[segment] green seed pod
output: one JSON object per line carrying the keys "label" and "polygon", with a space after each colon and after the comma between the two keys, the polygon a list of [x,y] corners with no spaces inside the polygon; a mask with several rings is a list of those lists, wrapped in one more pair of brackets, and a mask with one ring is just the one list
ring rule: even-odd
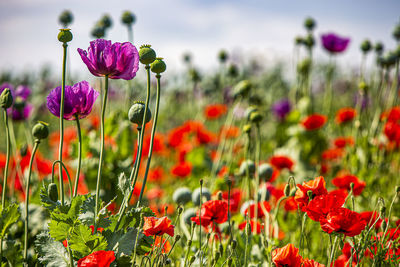
{"label": "green seed pod", "polygon": [[365,40],[364,40],[361,44],[360,48],[363,53],[367,53],[372,49],[372,45],[370,41],[367,39]]}
{"label": "green seed pod", "polygon": [[250,115],[250,121],[256,124],[258,124],[262,121],[263,117],[257,110],[256,112],[252,112]]}
{"label": "green seed pod", "polygon": [[[142,124],[144,118],[145,112],[145,103],[141,101],[136,101],[131,107],[128,113],[128,117],[131,122],[136,124],[140,127]],[[148,123],[151,119],[152,115],[150,109],[147,109],[146,115],[146,119],[145,123]]]}
{"label": "green seed pod", "polygon": [[190,72],[188,73],[191,80],[196,83],[197,81],[198,83],[201,79],[201,76],[199,72],[194,68],[192,68],[188,71]]}
{"label": "green seed pod", "polygon": [[224,63],[226,62],[228,58],[228,54],[225,50],[221,50],[218,54],[218,58],[220,62],[220,63]]}
{"label": "green seed pod", "polygon": [[[193,191],[192,196],[192,201],[194,204],[195,205],[200,205],[200,188],[197,188]],[[211,199],[211,193],[209,189],[205,187],[203,187],[202,190],[202,195],[203,199],[202,203],[204,203],[204,197],[207,201]]]}
{"label": "green seed pod", "polygon": [[260,178],[265,179],[263,180],[268,181],[270,179],[271,179],[273,173],[273,169],[270,164],[266,163],[264,163],[259,166],[259,174]]}
{"label": "green seed pod", "polygon": [[243,161],[240,166],[239,173],[242,176],[246,176],[248,172],[251,178],[254,175],[255,171],[255,163],[251,160],[248,159]]}
{"label": "green seed pod", "polygon": [[111,17],[107,14],[105,14],[100,20],[101,25],[105,28],[106,28],[106,29],[111,27],[112,25],[112,21]]}
{"label": "green seed pod", "polygon": [[315,28],[316,24],[315,20],[313,18],[309,17],[304,21],[304,26],[308,31],[312,31]]}
{"label": "green seed pod", "polygon": [[291,196],[290,195],[290,185],[288,184],[287,183],[284,189],[284,195],[287,197]]}
{"label": "green seed pod", "polygon": [[162,58],[156,58],[156,59],[151,65],[151,71],[154,73],[160,74],[166,71],[166,65]]}
{"label": "green seed pod", "polygon": [[239,72],[238,67],[234,64],[233,63],[229,65],[227,71],[228,76],[234,78],[238,76]]}
{"label": "green seed pod", "polygon": [[63,43],[65,43],[70,42],[73,38],[73,36],[70,30],[71,29],[60,29],[60,31],[58,35],[58,40]]}
{"label": "green seed pod", "polygon": [[230,257],[228,260],[228,264],[227,262],[228,266],[229,267],[231,267],[233,263],[233,259]]}
{"label": "green seed pod", "polygon": [[248,94],[252,87],[252,85],[250,81],[248,80],[242,80],[235,86],[233,90],[233,94],[235,98],[240,97],[238,96],[244,97]]}
{"label": "green seed pod", "polygon": [[4,109],[7,109],[11,107],[13,103],[13,97],[9,88],[5,88],[1,94],[0,97],[0,107]]}
{"label": "green seed pod", "polygon": [[307,47],[310,49],[315,45],[315,40],[312,34],[308,34],[306,38],[304,39],[304,43],[306,46]]}
{"label": "green seed pod", "polygon": [[32,135],[38,140],[44,139],[48,137],[49,133],[48,124],[44,122],[40,121],[33,127],[32,131]]}
{"label": "green seed pod", "polygon": [[124,11],[121,17],[121,21],[123,24],[130,25],[135,23],[136,19],[135,15],[129,11]]}
{"label": "green seed pod", "polygon": [[156,60],[156,53],[151,47],[151,45],[142,45],[139,50],[139,59],[142,64],[147,65],[148,65],[152,63]]}
{"label": "green seed pod", "polygon": [[295,43],[296,45],[300,45],[305,43],[304,38],[300,36],[297,36],[295,39]]}
{"label": "green seed pod", "polygon": [[381,55],[383,53],[384,47],[383,43],[379,42],[376,43],[374,48],[376,53],[379,55]]}
{"label": "green seed pod", "polygon": [[175,242],[178,242],[181,238],[181,237],[178,233],[175,237]]}
{"label": "green seed pod", "polygon": [[54,183],[50,183],[48,187],[48,195],[51,200],[55,202],[59,201],[58,200],[58,192],[57,185]]}
{"label": "green seed pod", "polygon": [[68,10],[64,10],[60,15],[59,17],[59,21],[62,25],[66,27],[71,23],[72,23],[73,19],[73,17],[72,13]]}
{"label": "green seed pod", "polygon": [[396,39],[394,40],[400,41],[400,24],[396,25],[396,26],[393,32],[393,37]]}
{"label": "green seed pod", "polygon": [[103,38],[105,35],[105,30],[104,28],[99,26],[95,26],[92,30],[91,33],[92,36],[96,38]]}
{"label": "green seed pod", "polygon": [[188,188],[184,187],[179,187],[181,188],[176,189],[172,197],[174,202],[180,205],[184,205],[190,201],[191,201],[192,197],[192,193]]}
{"label": "green seed pod", "polygon": [[184,211],[182,217],[183,215],[184,222],[189,225],[193,224],[192,223],[191,218],[192,218],[196,216],[197,209],[195,208],[189,208]]}

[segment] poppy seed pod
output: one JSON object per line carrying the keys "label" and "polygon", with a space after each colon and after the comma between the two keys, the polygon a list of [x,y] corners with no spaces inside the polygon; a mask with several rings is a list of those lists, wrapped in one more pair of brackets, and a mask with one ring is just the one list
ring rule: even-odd
{"label": "poppy seed pod", "polygon": [[0,96],[0,107],[6,109],[10,108],[12,106],[13,102],[13,97],[9,88],[5,88],[7,89],[4,89]]}
{"label": "poppy seed pod", "polygon": [[172,197],[174,202],[181,205],[185,205],[186,203],[190,202],[192,198],[192,194],[190,190],[188,188],[184,187],[180,187],[174,192]]}
{"label": "poppy seed pod", "polygon": [[58,192],[57,185],[54,183],[50,183],[48,187],[48,195],[49,197],[52,201],[57,202],[58,198]]}
{"label": "poppy seed pod", "polygon": [[192,218],[196,216],[196,210],[197,212],[196,208],[190,208],[186,210],[183,213],[183,219],[186,224],[191,225],[192,222],[191,219]]}
{"label": "poppy seed pod", "polygon": [[[141,101],[136,101],[131,107],[128,113],[128,117],[131,122],[136,124],[139,126],[141,126],[143,121],[143,119],[145,112],[145,103]],[[150,109],[147,109],[146,114],[146,119],[145,123],[148,123],[151,119],[152,114],[151,113]]]}
{"label": "poppy seed pod", "polygon": [[378,55],[382,54],[383,50],[384,50],[384,46],[383,43],[379,42],[377,42],[374,47],[375,51]]}
{"label": "poppy seed pod", "polygon": [[315,40],[312,34],[310,34],[304,39],[304,43],[309,49],[312,48],[315,44]]}
{"label": "poppy seed pod", "polygon": [[71,22],[72,24],[73,18],[73,17],[72,13],[68,10],[64,10],[60,15],[59,18],[59,22],[64,26],[68,26]]}
{"label": "poppy seed pod", "polygon": [[233,93],[235,98],[239,97],[239,96],[243,97],[247,95],[251,89],[252,87],[252,85],[250,81],[248,80],[241,80],[234,88],[234,93]]}
{"label": "poppy seed pod", "polygon": [[248,160],[243,161],[240,166],[239,174],[242,176],[246,176],[248,171],[250,176],[254,175],[255,171],[255,165],[253,161],[248,159]]}
{"label": "poppy seed pod", "polygon": [[260,178],[267,180],[271,179],[273,173],[273,169],[271,165],[267,163],[264,163],[259,166],[259,174]]}
{"label": "poppy seed pod", "polygon": [[73,36],[70,30],[71,29],[60,29],[60,31],[58,35],[58,40],[63,43],[65,43],[70,42],[73,38]]}
{"label": "poppy seed pod", "polygon": [[[194,190],[192,194],[192,201],[196,206],[200,205],[200,188],[198,188]],[[207,201],[211,199],[211,194],[209,189],[204,187],[202,189],[202,195],[203,199],[205,198],[206,200]],[[201,201],[204,203],[206,201]]]}
{"label": "poppy seed pod", "polygon": [[315,28],[316,24],[315,20],[313,18],[309,17],[304,21],[304,26],[308,31],[312,31]]}
{"label": "poppy seed pod", "polygon": [[33,127],[32,131],[32,135],[38,140],[44,139],[48,137],[49,133],[48,124],[44,122],[40,121]]}
{"label": "poppy seed pod", "polygon": [[229,77],[233,77],[233,78],[238,76],[239,72],[238,67],[234,64],[233,63],[229,65],[227,71],[227,73]]}
{"label": "poppy seed pod", "polygon": [[139,59],[142,64],[147,65],[148,65],[152,63],[156,60],[156,53],[151,47],[151,45],[142,45],[139,50]]}
{"label": "poppy seed pod", "polygon": [[361,44],[360,48],[363,53],[367,53],[368,52],[372,49],[372,45],[370,41],[367,39],[365,40],[364,40]]}
{"label": "poppy seed pod", "polygon": [[136,19],[135,15],[129,11],[124,11],[126,12],[123,12],[121,19],[122,23],[127,25],[131,25],[131,24],[135,23]]}
{"label": "poppy seed pod", "polygon": [[221,63],[225,63],[226,62],[228,58],[228,54],[225,50],[221,50],[218,54],[218,58]]}
{"label": "poppy seed pod", "polygon": [[92,36],[99,39],[99,38],[103,38],[105,35],[105,30],[104,28],[99,26],[96,26],[92,29],[91,34]]}
{"label": "poppy seed pod", "polygon": [[162,58],[156,58],[156,59],[151,65],[151,70],[153,73],[160,74],[166,71],[166,65]]}
{"label": "poppy seed pod", "polygon": [[100,24],[105,28],[110,28],[112,25],[112,20],[110,16],[106,14],[107,15],[103,15],[103,16],[100,20]]}
{"label": "poppy seed pod", "polygon": [[400,24],[398,24],[395,28],[393,32],[393,37],[396,39],[394,40],[400,41]]}

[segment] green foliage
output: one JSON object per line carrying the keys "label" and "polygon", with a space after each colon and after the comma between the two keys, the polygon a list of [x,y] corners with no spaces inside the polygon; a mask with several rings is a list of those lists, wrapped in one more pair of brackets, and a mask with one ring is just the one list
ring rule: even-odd
{"label": "green foliage", "polygon": [[49,233],[43,232],[36,237],[35,244],[36,251],[39,256],[39,261],[46,266],[51,267],[65,267],[69,266],[70,259],[66,249],[61,242],[56,241],[50,237]]}
{"label": "green foliage", "polygon": [[14,203],[3,209],[1,206],[0,216],[1,214],[0,221],[0,238],[4,238],[6,234],[8,229],[16,222],[20,219],[20,214],[18,208],[18,204]]}
{"label": "green foliage", "polygon": [[75,257],[80,258],[84,257],[90,254],[95,251],[105,250],[107,246],[107,242],[104,236],[98,233],[92,235],[92,230],[87,226],[83,224],[77,224],[73,229],[70,234],[69,239],[69,244],[72,250]]}

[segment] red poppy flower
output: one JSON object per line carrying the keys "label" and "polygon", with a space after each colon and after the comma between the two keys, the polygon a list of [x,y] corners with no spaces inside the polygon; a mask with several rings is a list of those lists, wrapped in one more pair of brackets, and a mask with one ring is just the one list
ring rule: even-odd
{"label": "red poppy flower", "polygon": [[225,138],[229,139],[230,138],[234,138],[238,137],[240,133],[240,129],[238,127],[234,126],[229,126],[231,127],[226,126],[222,126],[220,132],[219,137],[222,138],[225,134]]}
{"label": "red poppy flower", "polygon": [[[266,215],[264,211],[264,208],[266,212],[270,212],[271,208],[270,204],[266,201],[262,201],[264,202],[258,202],[257,209],[257,218],[262,218]],[[253,219],[255,216],[256,208],[256,204],[251,204],[245,211],[245,215],[249,216]],[[250,215],[248,214],[249,212],[250,209]]]}
{"label": "red poppy flower", "polygon": [[153,217],[144,217],[144,221],[143,232],[146,236],[152,236],[156,235],[160,236],[164,234],[168,234],[170,237],[174,236],[174,225],[171,224],[171,220],[165,216],[161,218]]}
{"label": "red poppy flower", "polygon": [[207,119],[212,120],[213,120],[217,119],[223,115],[227,112],[227,106],[224,104],[213,104],[206,106],[204,110],[204,113]]}
{"label": "red poppy flower", "polygon": [[351,137],[337,137],[334,141],[334,143],[335,147],[339,148],[343,148],[347,146],[351,146],[354,145],[354,139]]}
{"label": "red poppy flower", "polygon": [[357,196],[361,194],[364,189],[366,185],[366,182],[362,181],[359,180],[356,176],[352,175],[344,175],[342,176],[336,177],[332,180],[332,184],[341,189],[345,189],[349,191],[350,191],[352,182],[354,185],[353,192],[354,196]]}
{"label": "red poppy flower", "polygon": [[198,143],[201,144],[208,144],[212,142],[216,139],[215,135],[211,132],[209,131],[204,128],[200,128],[195,132],[196,134],[196,138]]}
{"label": "red poppy flower", "polygon": [[327,121],[327,116],[315,113],[305,118],[301,123],[305,129],[309,131],[316,130],[322,128]]}
{"label": "red poppy flower", "polygon": [[288,266],[293,267],[299,267],[301,266],[302,258],[299,254],[299,249],[295,247],[291,244],[289,244],[285,246],[284,247],[275,249],[272,253],[272,260],[276,267],[284,267]]}
{"label": "red poppy flower", "polygon": [[306,207],[306,212],[310,219],[311,219],[318,222],[323,218],[325,218],[328,213],[333,210],[343,206],[345,199],[342,195],[332,194],[326,194],[324,195],[316,196],[315,198],[310,201]]}
{"label": "red poppy flower", "polygon": [[285,169],[292,170],[294,163],[294,161],[288,157],[287,156],[283,156],[277,155],[276,156],[272,156],[269,161],[271,162],[269,163],[279,170]]}
{"label": "red poppy flower", "polygon": [[191,174],[192,169],[192,165],[188,162],[179,162],[178,164],[174,166],[171,170],[171,172],[174,176],[182,178],[186,177]]}
{"label": "red poppy flower", "polygon": [[153,188],[148,190],[146,194],[147,198],[150,200],[157,200],[161,199],[162,195],[163,197],[164,192],[161,188],[157,187],[155,187]]}
{"label": "red poppy flower", "polygon": [[[256,226],[255,226],[254,222],[254,220],[250,220],[251,233],[252,232],[253,234],[254,228],[254,227],[256,227],[256,229],[257,234],[260,234],[262,229],[264,229],[264,226],[257,222],[256,221]],[[246,224],[247,226],[247,221],[245,221],[241,223],[238,226],[238,228],[241,230],[245,230]]]}
{"label": "red poppy flower", "polygon": [[169,253],[172,247],[169,241],[164,238],[163,238],[160,236],[156,236],[153,246],[153,247],[158,248],[156,247],[161,247],[163,244],[162,253]]}
{"label": "red poppy flower", "polygon": [[[224,200],[209,200],[203,204],[200,213],[201,221],[201,225],[205,227],[206,227],[213,223],[214,222],[218,224],[222,223],[226,221],[227,221],[228,209],[228,205],[226,201]],[[192,222],[193,221],[198,225],[200,225],[199,212],[200,211],[198,211],[196,216],[191,218]]]}
{"label": "red poppy flower", "polygon": [[327,214],[325,218],[320,218],[320,223],[322,230],[330,234],[330,233],[334,232],[338,233],[342,233],[346,236],[352,237],[358,235],[364,230],[366,226],[366,222],[364,221],[359,213],[352,211],[346,208],[338,208],[331,211]]}
{"label": "red poppy flower", "polygon": [[388,140],[392,142],[394,142],[398,144],[400,143],[400,124],[397,122],[389,121],[385,123],[384,129],[384,133]]}
{"label": "red poppy flower", "polygon": [[[90,225],[89,227],[92,231],[92,234],[94,234],[94,225]],[[100,227],[99,228],[98,226],[97,231],[101,233],[103,230],[104,232],[104,228]]]}
{"label": "red poppy flower", "polygon": [[164,173],[164,171],[162,167],[158,166],[159,167],[155,167],[149,170],[148,177],[149,181],[154,182],[158,182],[162,180]]}
{"label": "red poppy flower", "polygon": [[115,255],[114,251],[96,251],[91,254],[79,260],[78,261],[78,267],[109,267],[111,263],[115,260]]}
{"label": "red poppy flower", "polygon": [[[242,193],[240,189],[233,189],[231,192],[230,201],[229,203],[231,212],[237,212],[239,208],[240,200],[241,202]],[[227,201],[228,201],[228,191],[226,191],[222,193],[222,198]]]}
{"label": "red poppy flower", "polygon": [[341,124],[351,121],[355,118],[357,113],[355,109],[348,107],[346,108],[342,108],[337,111],[335,121],[336,119],[336,123]]}
{"label": "red poppy flower", "polygon": [[296,211],[298,206],[294,198],[295,197],[290,197],[284,200],[284,209],[287,211]]}
{"label": "red poppy flower", "polygon": [[381,119],[387,119],[387,121],[396,122],[400,121],[400,107],[398,106],[391,108],[390,110],[386,111],[382,114]]}
{"label": "red poppy flower", "polygon": [[360,214],[363,220],[367,223],[369,229],[373,224],[376,230],[380,230],[379,229],[381,226],[383,220],[379,217],[379,213],[375,211],[364,211],[366,212],[361,212]]}
{"label": "red poppy flower", "polygon": [[295,200],[298,204],[300,208],[303,212],[305,212],[305,208],[307,205],[309,201],[309,197],[307,193],[308,191],[312,191],[312,195],[311,199],[312,199],[317,196],[327,194],[326,184],[324,179],[321,175],[313,180],[311,180],[307,182],[303,182],[303,185],[297,184],[298,189],[296,192],[295,196]]}
{"label": "red poppy flower", "polygon": [[332,149],[327,149],[322,152],[321,157],[323,160],[328,161],[332,161],[337,160],[343,157],[344,153],[344,150],[341,148],[330,148]]}
{"label": "red poppy flower", "polygon": [[301,263],[301,267],[325,267],[325,265],[323,264],[321,264],[313,260],[309,259],[303,259]]}

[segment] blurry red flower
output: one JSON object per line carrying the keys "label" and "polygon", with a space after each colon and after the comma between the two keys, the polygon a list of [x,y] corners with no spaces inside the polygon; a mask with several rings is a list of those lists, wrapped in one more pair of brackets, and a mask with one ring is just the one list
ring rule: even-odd
{"label": "blurry red flower", "polygon": [[[256,222],[256,230],[257,234],[260,234],[262,229],[264,229],[264,226],[262,225],[258,222]],[[241,223],[238,225],[238,227],[240,230],[245,230],[247,223],[247,221],[245,221]],[[251,233],[252,232],[254,232],[254,226],[255,228],[254,220],[250,220]]]}
{"label": "blurry red flower", "polygon": [[322,230],[330,234],[330,233],[334,232],[338,233],[342,233],[346,236],[352,237],[358,235],[364,230],[366,226],[366,222],[364,221],[359,213],[352,211],[346,208],[338,208],[331,211],[327,214],[325,218],[320,218],[320,223]]}
{"label": "blurry red flower", "polygon": [[174,225],[171,224],[171,220],[164,216],[164,217],[160,218],[152,217],[144,217],[144,220],[143,233],[147,236],[159,235],[160,236],[164,234],[168,234],[170,237],[174,236]]}
{"label": "blurry red flower", "polygon": [[295,247],[291,244],[289,244],[285,246],[284,247],[275,249],[272,253],[272,261],[276,266],[277,267],[288,267],[286,266],[295,267],[299,267],[301,266],[302,258],[299,254],[299,249]]}
{"label": "blurry red flower", "polygon": [[323,264],[321,264],[313,260],[309,259],[303,259],[301,263],[301,267],[325,267],[325,265]]}
{"label": "blurry red flower", "polygon": [[351,146],[354,145],[354,139],[351,137],[337,137],[334,141],[334,143],[335,147],[339,148],[343,148],[347,146]]}
{"label": "blurry red flower", "polygon": [[351,187],[351,183],[355,184],[354,185],[353,192],[354,196],[357,196],[361,194],[367,184],[363,181],[360,181],[356,176],[352,175],[344,175],[336,177],[332,180],[332,184],[341,189],[345,189],[349,191],[350,191]]}
{"label": "blurry red flower", "polygon": [[[262,201],[264,202],[258,202],[257,209],[257,218],[262,218],[267,214],[265,214],[263,209],[265,209],[266,212],[270,212],[271,208],[270,204],[266,201]],[[254,218],[255,217],[256,209],[256,203],[252,204],[245,210],[245,215],[250,216],[250,218]],[[249,211],[250,209],[250,213],[249,215]]]}
{"label": "blurry red flower", "polygon": [[311,199],[312,199],[317,196],[327,194],[326,184],[324,179],[321,175],[313,180],[311,180],[307,182],[303,182],[303,185],[297,184],[298,189],[296,192],[295,196],[295,200],[299,206],[302,211],[305,212],[305,208],[309,202],[309,197],[307,193],[308,191],[312,191],[312,195]]}
{"label": "blurry red flower", "polygon": [[78,261],[78,267],[109,267],[111,263],[115,260],[115,255],[114,251],[96,251],[91,254],[79,260]]}
{"label": "blurry red flower", "polygon": [[356,110],[352,108],[348,107],[344,108],[342,108],[337,111],[335,121],[339,124],[345,123],[353,120],[356,116]]}
{"label": "blurry red flower", "polygon": [[275,155],[277,156],[272,156],[269,161],[271,162],[269,163],[279,170],[285,169],[292,170],[294,163],[294,161],[288,157],[287,156]]}
{"label": "blurry red flower", "polygon": [[316,130],[322,128],[327,121],[327,116],[315,113],[305,118],[301,123],[305,129],[309,131],[314,130]]}
{"label": "blurry red flower", "polygon": [[240,129],[238,127],[234,126],[229,126],[231,127],[226,126],[222,126],[220,132],[219,137],[222,138],[225,134],[225,138],[229,139],[230,138],[234,138],[238,137],[240,133]]}
{"label": "blurry red flower", "polygon": [[[229,206],[230,204],[230,211],[233,212],[237,212],[239,208],[240,200],[241,202],[242,193],[240,189],[236,189],[236,188],[231,191],[230,201]],[[228,191],[226,191],[222,193],[222,198],[227,201],[228,201]]]}
{"label": "blurry red flower", "polygon": [[360,213],[362,219],[367,223],[369,229],[373,224],[375,226],[373,227],[377,230],[380,228],[383,220],[380,218],[379,217],[379,213],[375,211],[366,211]]}
{"label": "blurry red flower", "polygon": [[195,222],[198,225],[200,225],[199,215],[201,218],[201,225],[205,227],[207,227],[208,226],[214,222],[218,224],[222,223],[226,221],[228,216],[228,205],[226,201],[224,200],[209,200],[202,205],[200,212],[198,211],[195,217],[192,217],[191,220]]}
{"label": "blurry red flower", "polygon": [[208,144],[212,142],[216,139],[215,135],[211,132],[203,128],[199,128],[198,130],[197,128],[196,134],[197,142],[200,144]]}
{"label": "blurry red flower", "polygon": [[163,168],[159,166],[157,167],[155,167],[149,170],[148,177],[149,181],[154,182],[158,182],[162,180],[164,173]]}
{"label": "blurry red flower", "polygon": [[192,169],[192,165],[188,162],[179,162],[178,164],[173,167],[172,166],[171,172],[174,176],[182,178],[186,177],[191,174]]}
{"label": "blurry red flower", "polygon": [[147,198],[150,200],[160,200],[164,193],[164,189],[163,191],[162,189],[158,187],[154,187],[154,188],[148,190],[146,194]]}
{"label": "blurry red flower", "polygon": [[213,104],[206,106],[204,110],[204,113],[207,119],[212,120],[213,120],[217,119],[223,115],[227,112],[227,106],[224,104]]}
{"label": "blurry red flower", "polygon": [[161,247],[163,244],[162,253],[169,253],[171,249],[172,248],[170,243],[167,239],[163,238],[160,236],[156,236],[153,246],[153,248]]}
{"label": "blurry red flower", "polygon": [[332,149],[327,149],[323,151],[321,156],[323,160],[327,161],[336,160],[342,158],[344,154],[344,150],[341,148],[330,148]]}

